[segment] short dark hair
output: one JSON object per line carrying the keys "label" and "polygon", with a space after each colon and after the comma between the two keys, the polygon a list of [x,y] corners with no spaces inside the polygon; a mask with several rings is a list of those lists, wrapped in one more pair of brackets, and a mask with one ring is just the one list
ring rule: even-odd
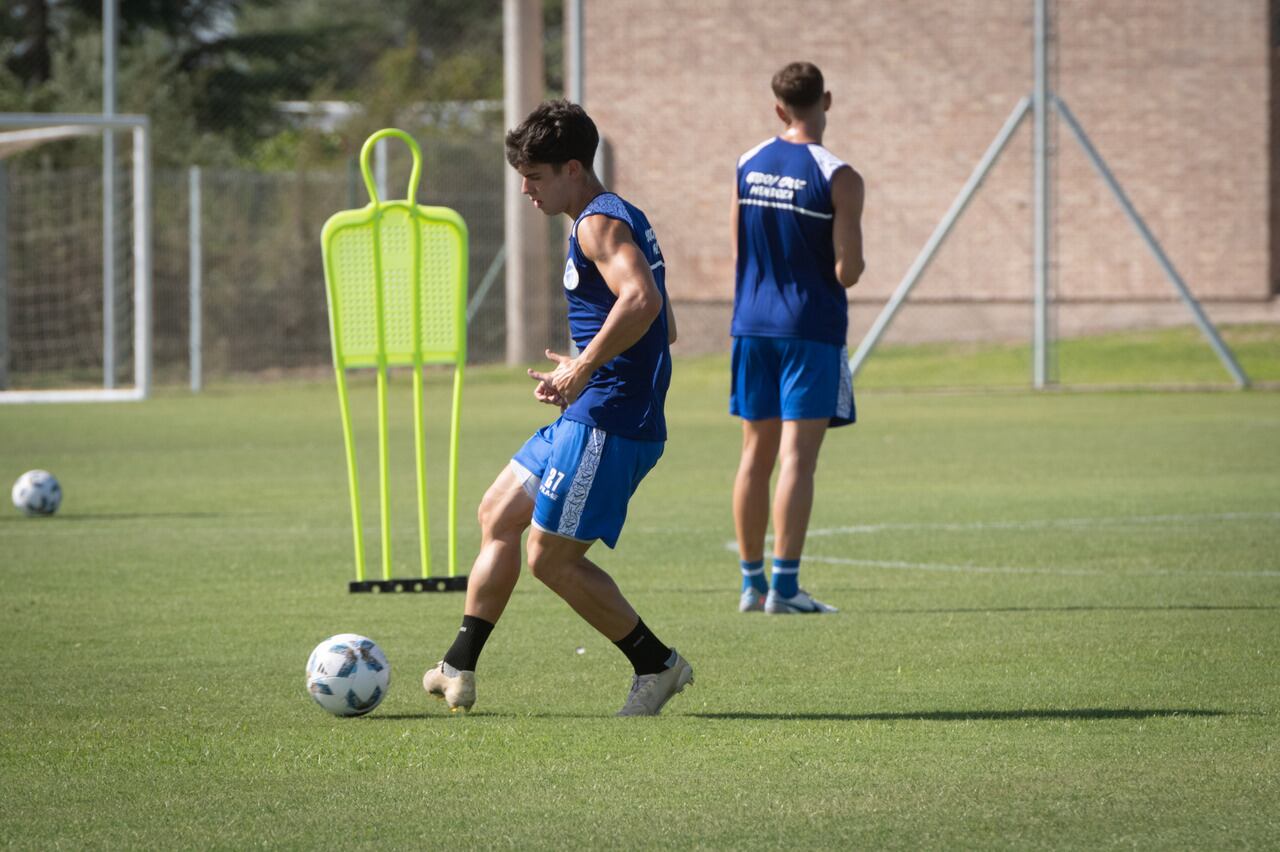
{"label": "short dark hair", "polygon": [[814,64],[807,62],[794,62],[787,65],[777,72],[772,79],[772,89],[777,99],[788,107],[803,109],[815,105],[821,98],[825,91],[822,73]]}
{"label": "short dark hair", "polygon": [[581,106],[564,100],[552,100],[541,103],[517,128],[507,133],[505,138],[506,158],[510,165],[517,168],[525,167],[533,163],[545,163],[558,166],[570,160],[578,160],[586,169],[591,170],[600,136],[594,123]]}

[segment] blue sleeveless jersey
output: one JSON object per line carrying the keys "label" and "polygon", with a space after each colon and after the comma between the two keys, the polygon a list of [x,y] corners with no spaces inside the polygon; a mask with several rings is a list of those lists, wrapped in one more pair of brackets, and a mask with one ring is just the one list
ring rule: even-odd
{"label": "blue sleeveless jersey", "polygon": [[737,171],[738,208],[737,261],[732,335],[795,338],[845,345],[847,332],[847,296],[835,273],[831,177],[844,163],[820,145],[792,143],[775,137],[746,152],[739,160]]}
{"label": "blue sleeveless jersey", "polygon": [[595,264],[584,257],[577,241],[577,227],[587,216],[604,215],[627,224],[635,242],[647,260],[663,300],[663,310],[640,340],[595,371],[581,395],[565,410],[563,417],[635,440],[666,441],[664,405],[671,372],[666,305],[665,268],[655,235],[644,213],[615,194],[606,192],[594,197],[575,221],[570,233],[569,248],[563,279],[571,336],[580,350],[585,349],[601,328],[617,297],[610,291]]}

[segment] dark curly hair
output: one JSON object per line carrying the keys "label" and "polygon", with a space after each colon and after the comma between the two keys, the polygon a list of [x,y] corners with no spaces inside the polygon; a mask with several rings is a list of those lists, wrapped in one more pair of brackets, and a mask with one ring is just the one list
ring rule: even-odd
{"label": "dark curly hair", "polygon": [[815,105],[821,98],[825,90],[822,73],[814,64],[807,62],[794,62],[785,66],[775,74],[772,80],[772,89],[777,99],[788,107],[802,109]]}
{"label": "dark curly hair", "polygon": [[516,168],[526,167],[533,163],[545,163],[558,166],[570,160],[578,160],[586,169],[591,170],[600,136],[594,123],[581,106],[564,100],[543,101],[517,128],[507,133],[505,138],[506,158],[510,165]]}

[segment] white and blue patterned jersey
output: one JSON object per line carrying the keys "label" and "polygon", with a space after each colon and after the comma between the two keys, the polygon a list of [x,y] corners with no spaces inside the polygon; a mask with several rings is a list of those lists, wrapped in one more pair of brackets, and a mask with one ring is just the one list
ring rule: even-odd
{"label": "white and blue patterned jersey", "polygon": [[565,418],[634,440],[666,441],[664,406],[671,373],[664,262],[654,232],[643,212],[613,193],[605,192],[593,198],[572,225],[563,280],[571,337],[580,350],[585,349],[600,330],[617,300],[594,263],[583,256],[577,240],[577,227],[587,217],[600,214],[628,224],[632,238],[646,258],[662,298],[662,311],[639,341],[595,371],[579,397],[564,411]]}
{"label": "white and blue patterned jersey", "polygon": [[798,338],[845,345],[847,332],[847,296],[836,275],[833,236],[834,209],[831,197],[831,179],[838,169],[847,165],[819,144],[791,143],[777,136],[742,154],[737,167],[738,215],[735,299],[731,333],[734,337],[747,336]]}

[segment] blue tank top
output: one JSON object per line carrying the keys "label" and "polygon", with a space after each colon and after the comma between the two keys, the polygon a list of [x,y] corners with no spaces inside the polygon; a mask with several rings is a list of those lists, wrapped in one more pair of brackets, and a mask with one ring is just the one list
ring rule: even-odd
{"label": "blue tank top", "polygon": [[646,258],[663,301],[663,310],[640,340],[595,371],[581,395],[564,411],[564,418],[635,440],[666,441],[664,403],[670,380],[671,366],[668,335],[664,262],[654,232],[643,212],[613,193],[605,192],[593,198],[572,225],[563,280],[571,336],[580,350],[585,349],[599,331],[617,299],[594,264],[583,256],[577,240],[577,228],[584,218],[600,214],[628,224],[633,239]]}
{"label": "blue tank top", "polygon": [[835,273],[831,177],[844,163],[820,145],[792,143],[776,137],[751,149],[739,159],[737,171],[738,205],[737,258],[732,335],[797,338],[845,345],[847,332],[847,296]]}

